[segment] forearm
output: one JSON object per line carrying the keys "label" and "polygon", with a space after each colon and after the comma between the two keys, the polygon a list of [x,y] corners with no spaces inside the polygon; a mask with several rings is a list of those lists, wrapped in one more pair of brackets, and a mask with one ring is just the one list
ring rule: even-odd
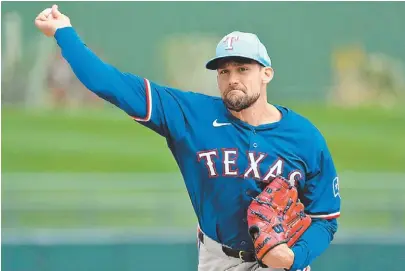
{"label": "forearm", "polygon": [[292,271],[304,268],[311,264],[313,260],[324,252],[329,246],[337,229],[337,223],[336,219],[330,220],[320,220],[322,219],[313,221],[311,225],[306,232],[302,235],[300,239],[292,248],[294,255],[294,260],[293,264],[290,269]]}
{"label": "forearm", "polygon": [[117,75],[114,72],[112,67],[105,63],[86,46],[72,27],[65,27],[57,30],[54,36],[59,46],[60,46],[62,55],[67,61],[76,75],[83,84],[91,90],[100,91],[106,87],[107,80],[116,80]]}
{"label": "forearm", "polygon": [[62,54],[69,64],[77,77],[87,88],[102,98],[119,107],[131,115],[140,116],[146,115],[146,100],[147,98],[145,94],[146,84],[145,80],[136,76],[122,73],[114,67],[104,62],[84,44],[72,27],[65,27],[57,30],[54,36],[61,49]]}

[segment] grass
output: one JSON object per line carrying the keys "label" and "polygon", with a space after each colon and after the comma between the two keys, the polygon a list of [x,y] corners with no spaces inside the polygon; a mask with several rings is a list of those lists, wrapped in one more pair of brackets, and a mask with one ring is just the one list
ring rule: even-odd
{"label": "grass", "polygon": [[[165,173],[158,175],[148,174],[144,175],[136,174],[121,175],[117,174],[57,174],[53,173],[43,174],[7,174],[3,176],[2,185],[3,193],[2,204],[3,210],[2,217],[3,227],[38,228],[119,228],[148,227],[152,225],[164,227],[178,227],[191,229],[195,226],[196,220],[186,190],[179,174],[171,174]],[[389,175],[385,173],[381,174],[370,174],[346,173],[341,176],[342,215],[339,220],[341,229],[358,229],[371,230],[405,228],[405,215],[403,207],[405,203],[403,196],[405,189],[404,180],[405,174]],[[369,184],[382,187],[382,189],[366,189]]]}
{"label": "grass", "polygon": [[[2,172],[177,172],[178,168],[167,147],[165,139],[133,121],[118,109],[103,111],[85,110],[73,113],[61,111],[27,111],[9,108],[2,108]],[[346,109],[314,105],[312,106],[292,106],[293,109],[307,117],[322,131],[328,143],[339,171],[372,171],[405,172],[405,111],[400,109],[392,110],[384,110],[372,108]]]}
{"label": "grass", "polygon": [[62,112],[31,112],[16,110],[3,110],[2,115],[2,142],[3,172],[123,172],[150,171],[159,172],[176,171],[174,160],[167,149],[165,140],[151,131],[139,125],[123,114],[100,112],[84,112],[73,114]]}

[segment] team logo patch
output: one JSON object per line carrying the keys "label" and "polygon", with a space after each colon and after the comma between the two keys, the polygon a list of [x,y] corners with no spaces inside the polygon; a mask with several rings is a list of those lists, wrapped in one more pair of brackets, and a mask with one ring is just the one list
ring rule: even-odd
{"label": "team logo patch", "polygon": [[339,185],[339,177],[336,177],[333,181],[333,189],[334,197],[338,197],[339,196],[340,198]]}

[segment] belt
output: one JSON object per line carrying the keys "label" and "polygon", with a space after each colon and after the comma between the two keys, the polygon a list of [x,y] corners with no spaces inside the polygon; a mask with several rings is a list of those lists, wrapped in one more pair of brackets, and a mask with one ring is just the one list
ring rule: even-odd
{"label": "belt", "polygon": [[[254,252],[243,251],[239,250],[232,249],[228,247],[222,245],[222,251],[228,256],[241,259],[242,260],[245,262],[257,262]],[[204,242],[204,234],[203,232],[199,230],[198,233],[198,238],[203,244]]]}

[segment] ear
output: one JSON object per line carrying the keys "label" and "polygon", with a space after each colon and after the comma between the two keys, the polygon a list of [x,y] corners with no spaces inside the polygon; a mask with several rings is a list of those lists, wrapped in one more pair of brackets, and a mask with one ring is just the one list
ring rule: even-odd
{"label": "ear", "polygon": [[270,67],[263,67],[263,71],[262,76],[263,83],[268,84],[273,78],[274,74],[274,70]]}

